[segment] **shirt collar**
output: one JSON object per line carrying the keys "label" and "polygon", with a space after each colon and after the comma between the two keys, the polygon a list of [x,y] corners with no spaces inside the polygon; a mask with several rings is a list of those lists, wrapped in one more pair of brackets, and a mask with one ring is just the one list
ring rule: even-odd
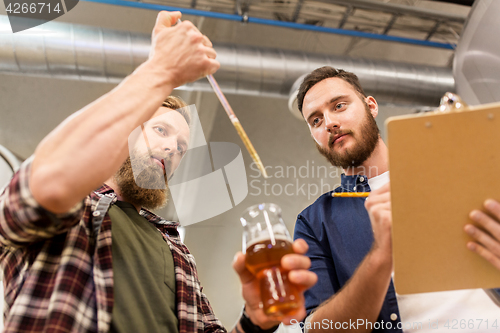
{"label": "shirt collar", "polygon": [[[179,222],[171,221],[167,220],[144,208],[141,208],[140,215],[144,216],[149,222],[159,225],[163,225],[168,226],[175,227],[179,226]],[[96,193],[99,195],[111,194],[115,194],[115,191],[109,186],[105,184],[104,183],[101,187],[94,191]]]}
{"label": "shirt collar", "polygon": [[109,186],[105,184],[104,184],[96,190],[94,191],[97,193],[102,195],[110,193],[114,193],[114,190]]}
{"label": "shirt collar", "polygon": [[370,192],[370,187],[368,184],[368,178],[364,175],[351,175],[349,176],[342,173],[341,178],[341,186],[335,190],[338,192]]}

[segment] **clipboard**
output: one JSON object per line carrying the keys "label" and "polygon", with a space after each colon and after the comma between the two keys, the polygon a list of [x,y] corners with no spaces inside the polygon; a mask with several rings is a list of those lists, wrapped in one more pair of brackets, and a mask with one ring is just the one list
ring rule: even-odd
{"label": "clipboard", "polygon": [[500,200],[500,102],[471,108],[458,112],[439,112],[393,117],[386,121],[388,139],[393,225],[394,284],[398,294],[407,294],[477,288],[500,288],[500,272],[484,259],[466,248],[466,243],[471,239],[463,230],[464,225],[472,222],[467,215],[474,209],[483,210],[483,202],[489,198]]}

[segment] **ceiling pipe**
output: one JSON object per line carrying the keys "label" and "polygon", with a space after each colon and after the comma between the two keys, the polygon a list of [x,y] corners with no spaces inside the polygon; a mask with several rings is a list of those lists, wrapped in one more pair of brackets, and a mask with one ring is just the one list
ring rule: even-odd
{"label": "ceiling pipe", "polygon": [[[444,21],[451,21],[460,23],[464,23],[468,19],[466,15],[444,12],[426,8],[385,2],[381,2],[370,0],[314,0],[324,3],[345,6],[352,6],[356,8],[368,10],[379,11],[400,15],[405,15],[418,17],[426,19]],[[467,2],[472,2],[475,0],[461,0]],[[439,1],[452,2],[452,1],[439,0]]]}
{"label": "ceiling pipe", "polygon": [[[367,93],[376,97],[379,103],[418,106],[436,106],[445,91],[454,91],[454,80],[450,68],[434,67],[365,59],[356,59],[337,56],[221,44],[215,46],[221,67],[215,76],[224,93],[258,96],[289,98],[292,86],[300,76],[319,67],[327,65],[351,71],[357,74]],[[0,73],[115,83],[119,82],[149,57],[150,35],[64,23],[50,22],[23,32],[15,33],[1,33],[10,29],[8,17],[0,16]],[[185,90],[212,91],[208,81],[203,79],[180,88]]]}
{"label": "ceiling pipe", "polygon": [[[292,22],[274,20],[256,17],[252,17],[245,14],[242,15],[230,14],[187,8],[167,6],[159,4],[135,1],[123,0],[83,0],[85,1],[113,5],[160,11],[162,10],[173,11],[180,11],[184,14],[189,15],[200,16],[219,19],[266,25],[277,27],[288,28],[341,35],[355,37],[371,39],[415,45],[453,50],[457,47],[452,43],[445,43],[426,40],[381,34],[345,29],[311,25]],[[464,20],[459,16],[456,21]]]}

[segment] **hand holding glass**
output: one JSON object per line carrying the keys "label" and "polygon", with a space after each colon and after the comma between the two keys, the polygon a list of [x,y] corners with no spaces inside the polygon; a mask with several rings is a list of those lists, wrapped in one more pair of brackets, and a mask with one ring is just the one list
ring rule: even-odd
{"label": "hand holding glass", "polygon": [[293,253],[292,240],[282,219],[280,207],[270,202],[249,207],[244,213],[240,219],[244,229],[243,236],[243,251],[246,255],[246,266],[249,271],[256,276],[259,283],[263,308],[265,314],[278,320],[296,313],[300,308],[302,295],[298,290],[288,279],[288,272],[281,267],[281,259],[285,254]]}

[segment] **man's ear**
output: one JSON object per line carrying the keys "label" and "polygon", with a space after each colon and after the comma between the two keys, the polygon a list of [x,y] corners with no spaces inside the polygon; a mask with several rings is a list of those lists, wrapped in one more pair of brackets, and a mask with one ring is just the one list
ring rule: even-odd
{"label": "man's ear", "polygon": [[370,110],[370,112],[375,119],[378,114],[378,104],[374,97],[373,96],[369,96],[365,98],[365,101],[368,106]]}

